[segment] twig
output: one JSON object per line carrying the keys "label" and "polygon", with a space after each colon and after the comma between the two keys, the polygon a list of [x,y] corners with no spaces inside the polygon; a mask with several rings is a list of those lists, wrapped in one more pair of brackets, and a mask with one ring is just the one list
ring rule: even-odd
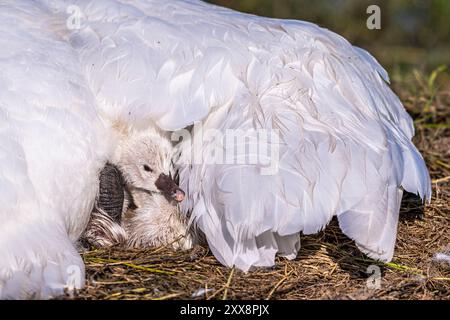
{"label": "twig", "polygon": [[287,280],[294,270],[291,270],[288,274],[284,276],[281,280],[277,282],[273,288],[271,290],[266,298],[266,300],[270,300],[271,297],[276,290],[280,287],[283,282]]}
{"label": "twig", "polygon": [[432,180],[432,183],[438,183],[445,182],[450,180],[450,176],[446,176],[448,177],[440,178],[441,179],[436,179]]}
{"label": "twig", "polygon": [[450,165],[440,160],[436,160],[435,163],[445,168],[450,169]]}
{"label": "twig", "polygon": [[179,293],[172,293],[174,294],[169,294],[165,296],[155,298],[151,298],[151,300],[165,300],[177,297],[183,294]]}
{"label": "twig", "polygon": [[143,270],[148,272],[165,274],[169,275],[173,275],[176,273],[173,271],[167,271],[154,268],[152,268],[136,265],[129,263],[123,263],[123,265],[136,269]]}
{"label": "twig", "polygon": [[433,277],[435,278],[431,278],[431,280],[436,280],[440,281],[438,280],[445,281],[450,281],[450,278],[448,277]]}
{"label": "twig", "polygon": [[158,273],[170,275],[173,275],[177,272],[173,271],[167,271],[149,267],[146,267],[138,265],[133,264],[129,262],[122,261],[118,261],[111,259],[93,258],[88,260],[99,263],[101,263],[115,265],[122,265],[130,267],[136,269],[154,273]]}
{"label": "twig", "polygon": [[230,272],[227,282],[225,286],[224,293],[222,299],[222,300],[226,300],[227,299],[228,289],[231,283],[232,278],[234,273],[235,268],[233,267]]}
{"label": "twig", "polygon": [[115,298],[120,296],[123,294],[120,292],[116,292],[118,293],[114,293],[105,297],[104,299],[107,300],[111,298]]}
{"label": "twig", "polygon": [[405,271],[418,275],[423,276],[423,271],[419,269],[414,268],[403,265],[397,264],[392,262],[388,262],[383,264],[393,269],[399,270],[401,271]]}

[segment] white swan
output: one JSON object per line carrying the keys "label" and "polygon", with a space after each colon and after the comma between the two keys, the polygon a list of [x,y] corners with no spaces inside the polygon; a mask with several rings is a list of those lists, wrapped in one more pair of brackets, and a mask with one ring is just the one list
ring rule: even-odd
{"label": "white swan", "polygon": [[[84,281],[84,266],[73,245],[85,227],[95,200],[98,174],[113,153],[116,145],[112,123],[118,122],[139,130],[155,123],[164,130],[177,130],[202,120],[204,129],[214,128],[218,134],[229,129],[277,131],[280,139],[268,143],[279,147],[279,162],[273,175],[260,175],[259,165],[197,163],[182,167],[181,186],[187,193],[186,210],[204,233],[215,256],[224,264],[246,270],[251,266],[272,266],[276,252],[293,258],[300,246],[299,233],[314,233],[321,229],[337,214],[342,230],[369,256],[384,260],[392,259],[402,188],[430,199],[430,180],[422,158],[411,142],[414,133],[412,121],[387,83],[388,75],[367,52],[351,45],[340,36],[306,22],[269,19],[240,13],[197,1],[143,0],[11,1],[0,3],[0,204],[0,297],[52,296],[61,293],[64,287],[81,287]],[[205,155],[217,146],[205,142],[199,150]]]}

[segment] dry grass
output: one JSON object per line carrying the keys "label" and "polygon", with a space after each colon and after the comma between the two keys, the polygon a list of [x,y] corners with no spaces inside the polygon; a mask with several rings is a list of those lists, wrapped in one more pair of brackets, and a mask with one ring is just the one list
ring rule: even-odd
{"label": "dry grass", "polygon": [[[450,299],[450,266],[433,258],[437,252],[450,252],[450,204],[450,90],[438,90],[431,75],[427,78],[418,73],[395,83],[395,87],[406,107],[416,120],[417,133],[415,141],[427,161],[433,181],[433,198],[431,204],[423,206],[412,196],[405,197],[402,206],[397,245],[393,262],[388,264],[377,263],[361,254],[352,241],[343,235],[334,221],[322,232],[314,236],[303,236],[299,257],[292,262],[278,257],[275,267],[266,269],[257,269],[246,274],[220,265],[206,248],[198,247],[188,252],[174,252],[165,248],[158,248],[141,251],[122,251],[118,249],[88,252],[83,254],[87,270],[87,287],[72,298],[81,299],[298,299]],[[378,265],[382,272],[381,289],[371,290],[367,287],[367,267],[372,264]],[[193,295],[203,289],[203,294]]]}

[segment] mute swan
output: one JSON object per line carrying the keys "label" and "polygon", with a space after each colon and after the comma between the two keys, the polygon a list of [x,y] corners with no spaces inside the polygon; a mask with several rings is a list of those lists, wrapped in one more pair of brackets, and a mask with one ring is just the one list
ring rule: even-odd
{"label": "mute swan", "polygon": [[170,171],[172,152],[172,145],[165,135],[155,128],[150,128],[146,130],[123,134],[111,162],[107,164],[100,174],[100,187],[97,203],[87,228],[82,238],[96,247],[105,247],[119,244],[131,247],[157,246],[170,244],[175,248],[187,249],[191,247],[192,239],[187,230],[186,220],[181,215],[174,202],[181,202],[184,198],[184,193],[176,184],[172,178]]}
{"label": "mute swan", "polygon": [[[204,130],[193,130],[192,141],[200,141],[195,157],[221,151],[220,144],[203,139],[225,134],[229,131],[274,132],[279,139],[267,139],[268,149],[274,148],[276,164],[271,174],[261,174],[267,163],[241,163],[242,147],[225,163],[195,162],[191,164],[180,163],[180,186],[186,193],[183,209],[203,232],[214,255],[225,265],[247,270],[252,266],[272,266],[276,252],[293,259],[300,247],[300,233],[309,234],[324,228],[333,216],[337,216],[342,229],[369,257],[389,261],[393,255],[400,202],[403,189],[430,200],[430,180],[423,159],[411,141],[414,131],[412,120],[388,85],[388,74],[369,53],[353,46],[339,35],[307,22],[264,18],[240,13],[194,0],[179,1],[165,0],[70,0],[8,1],[0,3],[0,205],[0,298],[47,297],[61,294],[64,288],[80,288],[84,282],[84,265],[73,245],[86,227],[98,190],[98,175],[116,149],[114,123],[118,121],[141,131],[154,124],[166,131],[175,131],[199,122]],[[187,139],[181,143],[181,150],[188,150],[189,144]]]}

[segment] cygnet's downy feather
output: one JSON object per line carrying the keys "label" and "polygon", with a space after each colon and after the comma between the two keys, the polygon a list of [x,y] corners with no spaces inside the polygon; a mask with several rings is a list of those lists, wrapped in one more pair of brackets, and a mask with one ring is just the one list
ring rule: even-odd
{"label": "cygnet's downy feather", "polygon": [[172,145],[160,130],[151,127],[142,132],[134,132],[130,129],[124,130],[120,136],[121,140],[113,158],[115,163],[107,163],[100,173],[99,180],[99,192],[95,207],[85,232],[82,237],[81,242],[96,247],[107,247],[118,245],[129,247],[143,247],[169,245],[184,249],[190,248],[192,242],[187,219],[182,216],[177,204],[184,199],[184,193],[173,180],[170,172],[172,155]]}

